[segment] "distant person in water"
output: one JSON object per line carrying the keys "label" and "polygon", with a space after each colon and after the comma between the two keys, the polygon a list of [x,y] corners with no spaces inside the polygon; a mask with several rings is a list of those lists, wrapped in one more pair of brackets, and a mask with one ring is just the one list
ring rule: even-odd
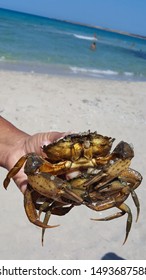
{"label": "distant person in water", "polygon": [[93,42],[90,47],[91,50],[96,50],[96,42]]}
{"label": "distant person in water", "polygon": [[95,32],[93,36],[94,37],[94,41],[93,42],[90,46],[91,51],[92,50],[96,50],[96,46],[97,36]]}

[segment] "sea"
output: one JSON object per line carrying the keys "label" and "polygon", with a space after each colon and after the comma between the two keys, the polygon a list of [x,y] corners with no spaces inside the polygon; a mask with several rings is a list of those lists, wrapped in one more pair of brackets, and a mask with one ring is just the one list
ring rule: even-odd
{"label": "sea", "polygon": [[[106,79],[146,81],[146,37],[136,36],[129,34],[123,34],[109,30],[53,19],[2,9],[0,9],[0,69],[41,73],[50,74],[68,75],[80,77],[85,77]],[[93,42],[96,42],[96,49],[92,50],[90,47]]]}

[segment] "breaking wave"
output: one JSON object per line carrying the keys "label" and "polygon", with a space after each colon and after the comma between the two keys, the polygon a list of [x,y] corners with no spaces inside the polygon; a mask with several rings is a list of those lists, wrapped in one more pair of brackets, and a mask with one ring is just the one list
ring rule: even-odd
{"label": "breaking wave", "polygon": [[118,80],[118,76],[120,79],[123,75],[123,79],[125,76],[125,78],[129,78],[133,76],[135,74],[131,72],[129,72],[119,73],[119,72],[108,69],[108,70],[95,69],[87,68],[78,67],[74,66],[70,66],[70,70],[71,70],[73,74],[79,74],[93,77],[106,78],[117,78]]}
{"label": "breaking wave", "polygon": [[85,36],[76,34],[72,34],[75,35],[73,36],[79,39],[86,40],[87,40],[94,41],[92,40],[96,41],[98,41],[96,40],[98,39],[93,36]]}
{"label": "breaking wave", "polygon": [[70,69],[74,74],[81,73],[85,73],[93,75],[101,76],[102,75],[118,75],[118,72],[110,70],[106,70],[94,69],[87,68],[75,67],[70,67]]}

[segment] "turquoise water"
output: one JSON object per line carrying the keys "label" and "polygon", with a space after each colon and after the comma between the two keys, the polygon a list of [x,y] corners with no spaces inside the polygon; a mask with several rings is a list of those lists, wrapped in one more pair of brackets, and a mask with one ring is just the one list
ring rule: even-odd
{"label": "turquoise water", "polygon": [[[40,72],[45,73],[57,73],[78,76],[80,75],[101,78],[136,80],[146,80],[146,39],[139,38],[89,27],[31,15],[0,9],[0,69],[9,69]],[[96,50],[92,51],[90,48],[91,43],[96,40]],[[96,39],[94,38],[94,34],[96,34]]]}

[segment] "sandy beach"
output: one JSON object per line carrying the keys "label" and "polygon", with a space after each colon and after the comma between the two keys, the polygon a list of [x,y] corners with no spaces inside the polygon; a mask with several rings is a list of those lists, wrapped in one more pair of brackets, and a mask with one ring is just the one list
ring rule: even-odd
{"label": "sandy beach", "polygon": [[[131,231],[126,244],[122,246],[125,235],[125,231],[127,215],[115,220],[106,222],[99,222],[91,221],[90,218],[105,217],[110,211],[96,212],[91,210],[84,206],[74,207],[67,215],[62,217],[54,216],[50,219],[50,224],[60,224],[61,226],[57,228],[46,230],[44,246],[41,246],[41,230],[29,222],[26,216],[23,205],[23,196],[12,181],[7,191],[4,190],[3,183],[7,171],[2,168],[0,170],[0,180],[1,184],[0,193],[0,200],[1,204],[0,219],[1,228],[0,235],[0,259],[30,259],[44,259],[65,260],[80,259],[87,260],[123,258],[124,259],[146,259],[146,224],[145,220],[146,214],[146,173],[145,169],[146,157],[146,82],[141,82],[119,81],[109,80],[89,79],[67,76],[54,76],[43,74],[4,71],[0,71],[0,112],[3,117],[10,121],[16,126],[30,134],[47,131],[72,131],[81,132],[89,130],[96,131],[100,134],[110,136],[116,139],[114,143],[113,148],[122,140],[133,144],[135,155],[130,166],[141,173],[143,177],[142,183],[136,191],[140,201],[141,209],[139,220],[135,224],[136,214],[136,208],[130,196],[126,202],[130,207],[133,214],[133,222]],[[115,213],[119,210],[115,209],[111,210]]]}

